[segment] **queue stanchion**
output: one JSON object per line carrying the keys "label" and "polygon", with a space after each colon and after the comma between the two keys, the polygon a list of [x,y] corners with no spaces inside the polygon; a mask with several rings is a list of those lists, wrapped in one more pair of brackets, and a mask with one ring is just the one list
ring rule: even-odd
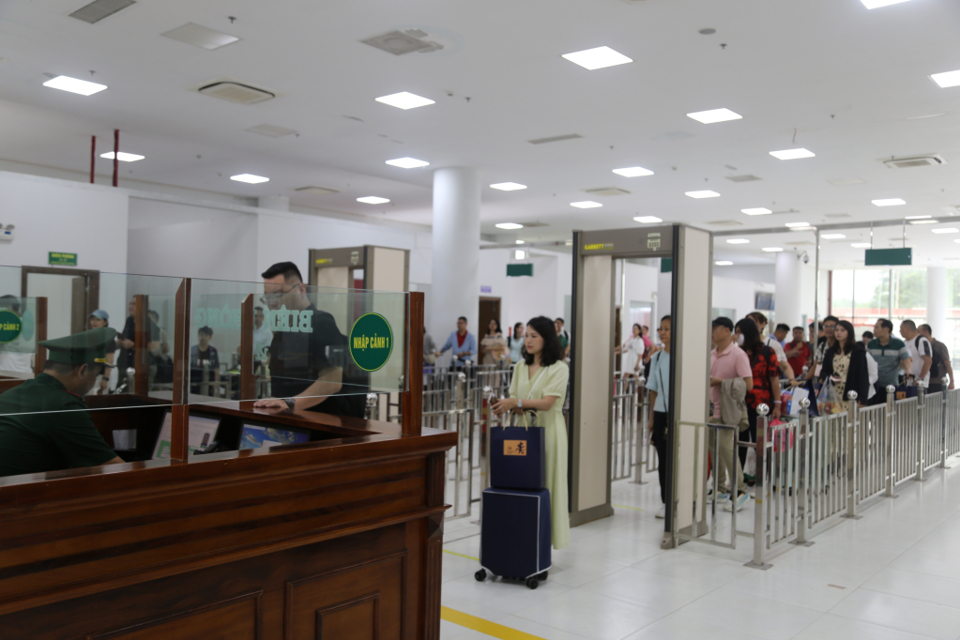
{"label": "queue stanchion", "polygon": [[798,523],[796,539],[790,543],[800,546],[813,546],[813,542],[807,540],[807,530],[809,519],[809,493],[811,446],[812,440],[811,435],[809,409],[811,402],[809,398],[804,398],[800,400],[799,431],[795,446],[796,455],[800,456],[797,463],[800,477],[800,481],[795,489],[798,493],[799,504],[798,509]]}
{"label": "queue stanchion", "polygon": [[851,519],[858,519],[862,517],[856,515],[856,482],[857,478],[855,457],[856,451],[855,438],[857,431],[858,405],[857,401],[858,395],[856,391],[850,390],[848,394],[848,415],[846,433],[845,453],[846,461],[846,513],[840,517]]}
{"label": "queue stanchion", "polygon": [[886,484],[884,496],[890,498],[894,498],[898,497],[894,490],[896,483],[895,479],[896,459],[896,449],[894,441],[893,423],[897,412],[895,399],[896,387],[893,385],[888,385],[885,390],[887,394],[885,424],[886,450]]}
{"label": "queue stanchion", "polygon": [[[639,423],[636,430],[637,435],[636,448],[636,459],[634,484],[647,484],[643,479],[644,465],[649,466],[650,457],[649,444],[652,434],[648,434],[647,424],[649,424],[648,415],[648,394],[646,388],[646,378],[641,374],[637,380],[637,390],[640,395],[641,400],[639,418]],[[645,450],[647,455],[644,455]]]}
{"label": "queue stanchion", "polygon": [[923,472],[924,462],[923,458],[924,430],[924,420],[926,395],[924,388],[924,384],[921,380],[917,380],[916,383],[918,393],[917,398],[917,426],[916,449],[916,469],[915,480],[918,482],[924,482]]}

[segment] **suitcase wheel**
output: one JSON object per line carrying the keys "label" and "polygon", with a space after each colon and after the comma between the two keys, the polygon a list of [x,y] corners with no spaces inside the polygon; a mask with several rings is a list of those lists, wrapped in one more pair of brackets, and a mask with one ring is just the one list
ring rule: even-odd
{"label": "suitcase wheel", "polygon": [[475,574],[475,579],[480,582],[484,582],[487,576],[487,572],[483,569],[479,569]]}
{"label": "suitcase wheel", "polygon": [[548,576],[548,571],[546,571],[535,577],[539,580],[543,581],[547,580]]}
{"label": "suitcase wheel", "polygon": [[526,586],[530,589],[535,589],[539,586],[539,582],[536,577],[532,577],[534,578],[529,578],[526,582]]}

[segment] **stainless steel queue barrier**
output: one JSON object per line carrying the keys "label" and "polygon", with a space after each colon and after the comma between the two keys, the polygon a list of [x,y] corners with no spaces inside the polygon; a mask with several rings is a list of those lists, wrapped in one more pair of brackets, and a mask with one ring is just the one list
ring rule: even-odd
{"label": "stainless steel queue barrier", "polygon": [[633,474],[633,469],[637,462],[638,442],[643,439],[643,425],[638,420],[638,395],[640,388],[637,378],[617,376],[614,380],[614,386],[612,400],[612,411],[613,421],[612,425],[610,479],[614,481],[630,478]]}

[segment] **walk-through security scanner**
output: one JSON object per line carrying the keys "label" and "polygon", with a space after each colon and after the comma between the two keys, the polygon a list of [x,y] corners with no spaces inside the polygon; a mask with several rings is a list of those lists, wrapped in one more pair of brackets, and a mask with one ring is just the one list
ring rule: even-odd
{"label": "walk-through security scanner", "polygon": [[705,530],[704,513],[694,507],[695,466],[697,461],[693,434],[681,433],[674,426],[678,421],[704,423],[709,411],[709,389],[713,244],[710,232],[682,225],[668,225],[574,233],[573,290],[574,309],[571,331],[571,397],[569,433],[570,512],[573,526],[612,515],[610,463],[611,459],[612,417],[611,391],[614,385],[616,260],[639,258],[671,259],[672,265],[671,313],[672,317],[668,449],[672,453],[666,463],[668,481],[664,547],[677,546],[676,534],[701,535]]}

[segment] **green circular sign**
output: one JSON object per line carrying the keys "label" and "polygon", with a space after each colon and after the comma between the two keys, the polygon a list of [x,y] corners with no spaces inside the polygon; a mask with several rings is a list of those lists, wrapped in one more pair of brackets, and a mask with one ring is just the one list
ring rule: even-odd
{"label": "green circular sign", "polygon": [[393,349],[393,334],[389,323],[382,315],[375,313],[368,313],[359,317],[352,327],[349,338],[349,346],[352,359],[363,371],[373,372],[383,368],[389,360]]}
{"label": "green circular sign", "polygon": [[15,313],[9,310],[0,310],[0,343],[8,343],[17,339],[20,335],[23,329],[23,324],[21,318]]}

